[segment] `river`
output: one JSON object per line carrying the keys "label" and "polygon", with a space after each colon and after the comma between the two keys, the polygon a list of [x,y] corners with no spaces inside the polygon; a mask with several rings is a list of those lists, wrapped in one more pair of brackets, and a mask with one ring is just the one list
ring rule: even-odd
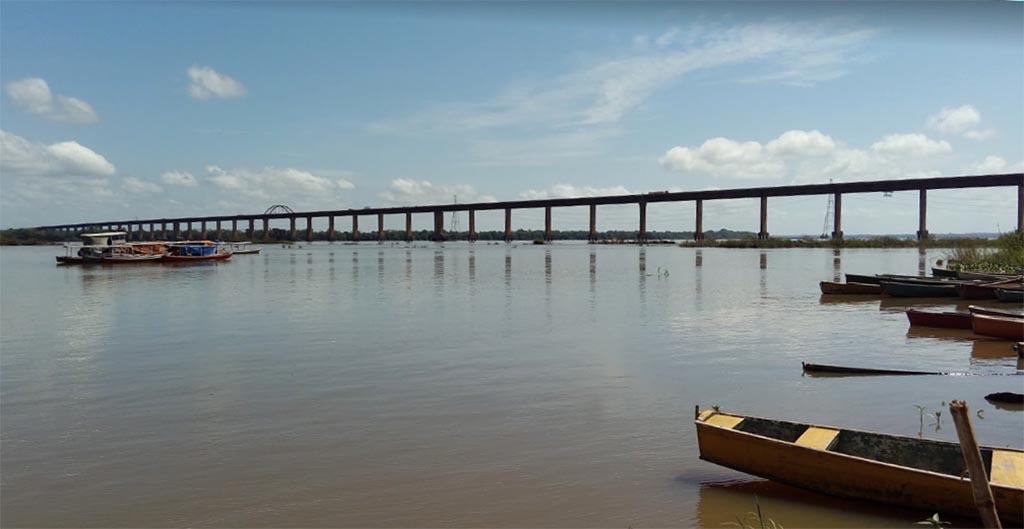
{"label": "river", "polygon": [[[786,527],[907,526],[932,514],[836,500],[752,478],[699,460],[693,421],[695,404],[740,413],[937,439],[957,439],[944,402],[960,398],[982,413],[973,424],[983,444],[1022,446],[1024,412],[992,407],[982,397],[993,391],[1022,391],[1021,378],[1004,376],[825,378],[803,376],[800,361],[987,374],[1015,372],[1009,342],[971,340],[970,333],[908,332],[905,303],[875,300],[834,302],[821,299],[817,282],[845,273],[916,273],[944,255],[942,250],[751,250],[585,245],[335,243],[276,247],[216,265],[55,266],[53,246],[0,250],[0,467],[0,524],[6,527],[413,527],[720,527],[753,509],[755,493],[767,515]],[[922,419],[915,404],[943,414]],[[937,301],[934,308],[952,308],[956,301]]]}

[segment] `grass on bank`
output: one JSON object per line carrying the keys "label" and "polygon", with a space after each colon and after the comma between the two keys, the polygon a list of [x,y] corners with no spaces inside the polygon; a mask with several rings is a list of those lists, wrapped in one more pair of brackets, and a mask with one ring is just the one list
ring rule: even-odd
{"label": "grass on bank", "polygon": [[955,246],[946,255],[949,262],[948,268],[955,270],[1002,273],[1017,273],[1024,269],[1024,233],[1011,233],[1002,235],[987,247],[982,247],[963,245]]}

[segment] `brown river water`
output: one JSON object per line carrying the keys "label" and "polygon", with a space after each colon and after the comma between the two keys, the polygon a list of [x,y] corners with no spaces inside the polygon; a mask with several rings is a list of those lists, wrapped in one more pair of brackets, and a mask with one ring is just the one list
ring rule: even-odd
{"label": "brown river water", "polygon": [[[0,525],[6,527],[721,527],[754,508],[755,494],[767,515],[786,527],[910,527],[932,514],[839,500],[774,484],[700,461],[692,419],[695,404],[746,414],[938,439],[957,439],[944,402],[960,398],[982,413],[973,426],[984,445],[1024,446],[1024,411],[991,406],[982,396],[995,391],[1024,391],[1017,367],[1009,342],[975,340],[969,332],[908,331],[905,300],[822,299],[817,283],[844,273],[917,273],[944,255],[942,250],[742,250],[586,245],[389,244],[266,246],[262,255],[237,256],[226,264],[189,266],[57,267],[58,248],[2,248],[0,256]],[[964,372],[982,376],[827,378],[803,376],[800,361],[889,368]],[[922,421],[915,404],[945,413]],[[958,302],[937,300],[926,306],[951,310]]]}

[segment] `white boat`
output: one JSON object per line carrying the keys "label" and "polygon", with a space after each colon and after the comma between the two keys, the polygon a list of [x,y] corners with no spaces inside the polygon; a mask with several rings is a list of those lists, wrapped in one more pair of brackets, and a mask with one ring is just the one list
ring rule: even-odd
{"label": "white boat", "polygon": [[65,256],[56,256],[58,264],[128,264],[148,262],[158,262],[166,252],[166,243],[159,242],[129,243],[126,238],[127,232],[123,231],[81,234],[82,244],[65,244]]}
{"label": "white boat", "polygon": [[260,247],[254,247],[252,242],[248,241],[241,241],[243,242],[225,243],[219,243],[223,246],[228,248],[234,255],[245,254],[258,254],[262,251]]}

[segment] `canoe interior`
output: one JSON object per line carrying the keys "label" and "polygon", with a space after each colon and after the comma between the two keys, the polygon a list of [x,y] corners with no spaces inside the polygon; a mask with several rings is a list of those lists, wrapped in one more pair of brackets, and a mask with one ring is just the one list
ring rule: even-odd
{"label": "canoe interior", "polygon": [[[838,435],[824,449],[828,451],[890,464],[960,477],[966,469],[959,444],[840,429]],[[746,417],[731,429],[790,443],[795,443],[812,426],[798,423],[762,418]],[[982,456],[987,472],[991,473],[992,457],[992,448],[981,448]]]}

